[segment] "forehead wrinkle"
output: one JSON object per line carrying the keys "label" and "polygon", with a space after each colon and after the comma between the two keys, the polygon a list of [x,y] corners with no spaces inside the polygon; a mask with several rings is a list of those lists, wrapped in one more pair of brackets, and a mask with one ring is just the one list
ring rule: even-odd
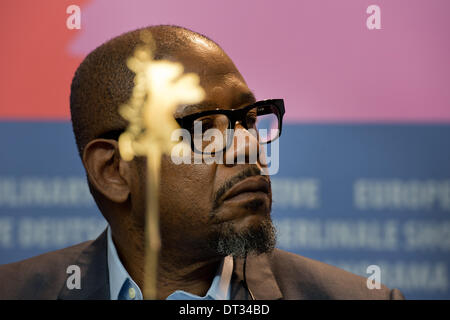
{"label": "forehead wrinkle", "polygon": [[211,101],[207,101],[197,104],[187,105],[183,105],[181,106],[175,111],[174,116],[184,116],[192,114],[198,112],[208,110],[213,110],[217,108],[220,108],[219,104],[216,103]]}

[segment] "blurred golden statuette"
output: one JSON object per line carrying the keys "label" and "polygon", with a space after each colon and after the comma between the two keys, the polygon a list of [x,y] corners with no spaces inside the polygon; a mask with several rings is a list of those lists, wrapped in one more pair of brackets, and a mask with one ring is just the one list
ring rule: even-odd
{"label": "blurred golden statuette", "polygon": [[161,158],[163,154],[169,154],[175,143],[171,139],[172,132],[180,127],[174,118],[174,113],[178,105],[200,103],[204,98],[205,94],[200,84],[200,77],[194,73],[183,74],[184,69],[182,64],[163,60],[153,60],[152,50],[155,46],[150,32],[142,32],[140,36],[143,43],[136,48],[133,56],[127,60],[127,67],[136,74],[134,80],[135,85],[129,102],[119,107],[119,114],[129,122],[127,129],[119,138],[119,148],[121,156],[125,161],[130,161],[136,156],[145,156],[147,160],[147,202],[145,236],[145,258],[144,299],[157,299],[157,273],[159,252],[161,243],[159,229],[159,209],[158,202]]}

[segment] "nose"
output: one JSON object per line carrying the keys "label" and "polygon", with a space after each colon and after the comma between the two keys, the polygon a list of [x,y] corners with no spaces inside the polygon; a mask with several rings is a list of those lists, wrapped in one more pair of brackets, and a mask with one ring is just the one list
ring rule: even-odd
{"label": "nose", "polygon": [[[262,170],[260,159],[260,155],[261,147],[258,142],[255,129],[251,129],[247,130],[238,120],[235,126],[231,145],[226,151],[224,157],[225,157],[224,162],[226,166],[233,166],[237,164],[255,164]],[[250,132],[254,130],[254,132]]]}

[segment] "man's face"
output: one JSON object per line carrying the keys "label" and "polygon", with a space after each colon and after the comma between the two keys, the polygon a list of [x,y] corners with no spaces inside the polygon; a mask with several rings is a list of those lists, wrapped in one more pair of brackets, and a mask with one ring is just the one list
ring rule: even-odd
{"label": "man's face", "polygon": [[[264,252],[274,246],[274,234],[270,218],[271,200],[270,181],[268,177],[260,175],[261,166],[258,162],[254,164],[235,164],[238,155],[243,153],[247,155],[251,149],[250,144],[257,144],[257,139],[237,122],[235,129],[235,138],[239,135],[247,136],[246,142],[240,144],[234,143],[222,156],[235,158],[234,164],[176,164],[171,161],[170,156],[165,156],[162,161],[160,193],[160,214],[162,243],[163,247],[177,248],[205,256],[234,254],[241,257],[246,251]],[[201,41],[193,42],[190,49],[167,58],[183,63],[186,72],[195,72],[200,76],[201,84],[206,94],[204,102],[196,106],[180,106],[174,116],[179,117],[217,108],[226,109],[237,109],[255,102],[253,95],[240,74],[231,61],[219,48],[207,44]],[[135,208],[143,218],[145,203],[145,187],[146,179],[141,170],[137,170],[135,177],[139,182],[131,193],[139,203]]]}

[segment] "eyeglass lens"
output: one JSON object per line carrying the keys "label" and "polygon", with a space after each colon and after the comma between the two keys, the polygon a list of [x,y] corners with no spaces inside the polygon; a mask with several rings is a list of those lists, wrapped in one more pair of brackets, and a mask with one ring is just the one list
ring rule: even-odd
{"label": "eyeglass lens", "polygon": [[[191,135],[193,139],[194,148],[198,151],[205,153],[213,153],[221,151],[230,146],[233,136],[229,129],[230,127],[230,119],[224,114],[211,114],[196,119],[193,123],[191,130]],[[278,113],[275,107],[270,106],[259,106],[251,109],[247,112],[242,120],[244,128],[246,129],[258,139],[259,143],[264,144],[269,143],[277,138],[279,134],[279,124]]]}

